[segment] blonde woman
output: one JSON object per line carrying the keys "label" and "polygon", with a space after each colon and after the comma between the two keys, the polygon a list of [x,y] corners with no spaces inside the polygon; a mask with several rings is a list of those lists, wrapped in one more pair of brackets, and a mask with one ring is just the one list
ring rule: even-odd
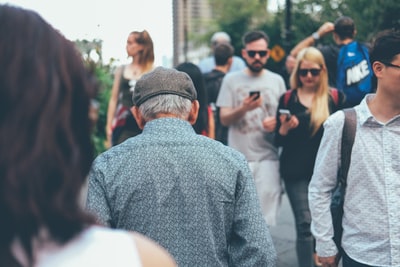
{"label": "blonde woman", "polygon": [[323,131],[322,124],[330,114],[342,108],[344,101],[344,95],[339,91],[328,86],[328,77],[326,65],[323,56],[319,50],[313,47],[303,49],[298,55],[290,80],[291,89],[281,96],[278,108],[277,116],[276,143],[283,148],[280,158],[280,172],[285,184],[286,191],[294,214],[297,234],[297,254],[300,267],[313,267],[314,240],[310,230],[311,218],[308,203],[308,185],[312,175],[315,159]]}
{"label": "blonde woman", "polygon": [[127,54],[132,60],[130,64],[124,65],[118,68],[115,73],[114,81],[108,107],[106,130],[108,144],[109,146],[119,144],[128,138],[139,134],[141,131],[137,125],[130,111],[132,104],[132,95],[136,82],[143,74],[148,72],[154,68],[154,51],[153,42],[148,32],[145,30],[143,31],[134,31],[129,34],[126,45]]}

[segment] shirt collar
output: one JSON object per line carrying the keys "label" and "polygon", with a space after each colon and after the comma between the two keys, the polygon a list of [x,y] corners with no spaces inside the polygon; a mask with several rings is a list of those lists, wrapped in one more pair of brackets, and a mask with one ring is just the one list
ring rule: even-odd
{"label": "shirt collar", "polygon": [[156,133],[161,131],[161,129],[164,129],[169,132],[177,132],[190,131],[194,132],[194,130],[191,124],[187,121],[182,119],[170,117],[164,117],[162,118],[154,119],[150,121],[146,122],[145,127],[144,125],[143,133]]}
{"label": "shirt collar", "polygon": [[375,94],[367,94],[358,106],[355,107],[355,108],[358,112],[358,119],[361,125],[362,125],[370,121],[370,122],[375,121],[373,122],[377,122],[374,118],[368,106],[368,102],[374,98],[375,96]]}
{"label": "shirt collar", "polygon": [[[368,104],[375,96],[375,94],[367,94],[358,106],[355,107],[356,111],[357,110],[359,123],[362,125],[367,124],[374,125],[378,124],[380,125],[384,125],[384,123],[380,122],[379,121],[375,119],[370,110]],[[399,121],[400,123],[400,115],[398,115],[390,120],[387,124],[391,123],[393,121]]]}

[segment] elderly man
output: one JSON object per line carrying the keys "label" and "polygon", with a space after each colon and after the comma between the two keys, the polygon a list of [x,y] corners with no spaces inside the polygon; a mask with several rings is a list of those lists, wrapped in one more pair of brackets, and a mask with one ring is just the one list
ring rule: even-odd
{"label": "elderly man", "polygon": [[134,107],[131,112],[144,132],[105,152],[95,160],[90,175],[87,205],[89,210],[96,214],[100,222],[111,227],[134,230],[152,238],[167,249],[175,258],[179,266],[275,266],[276,254],[268,228],[262,217],[253,179],[245,158],[241,153],[207,137],[196,134],[191,125],[196,121],[199,108],[195,88],[189,76],[176,70],[160,67],[138,79],[133,96]]}
{"label": "elderly man", "polygon": [[[215,50],[218,44],[226,43],[227,44],[231,44],[231,39],[229,35],[225,32],[217,32],[212,35],[211,40],[211,50],[212,54],[209,56],[200,60],[198,66],[203,74],[207,73],[213,70],[216,66],[216,61],[214,56],[215,54]],[[232,58],[232,62],[228,68],[228,72],[231,72],[243,70],[246,66],[245,62],[244,61],[241,57],[235,55],[234,54]]]}

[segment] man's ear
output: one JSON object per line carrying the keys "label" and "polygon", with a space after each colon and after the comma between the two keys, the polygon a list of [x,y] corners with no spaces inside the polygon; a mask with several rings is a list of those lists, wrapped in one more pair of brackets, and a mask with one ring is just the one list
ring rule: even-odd
{"label": "man's ear", "polygon": [[337,33],[333,32],[332,35],[333,39],[336,44],[340,44],[340,40],[341,41]]}
{"label": "man's ear", "polygon": [[141,114],[138,107],[136,106],[132,106],[130,110],[131,110],[131,112],[135,119],[137,123],[139,128],[142,129],[144,128],[145,123],[146,123]]}
{"label": "man's ear", "polygon": [[243,58],[246,58],[247,56],[246,48],[245,50],[244,47],[241,51],[241,54]]}
{"label": "man's ear", "polygon": [[230,57],[229,59],[228,57],[227,64],[229,67],[230,68],[233,62],[233,57]]}
{"label": "man's ear", "polygon": [[372,68],[374,73],[377,78],[380,78],[382,75],[382,70],[384,69],[384,65],[380,62],[378,61],[376,61],[372,63]]}
{"label": "man's ear", "polygon": [[197,100],[193,100],[191,110],[189,114],[188,120],[191,125],[194,125],[198,117],[199,108],[200,106],[198,101]]}

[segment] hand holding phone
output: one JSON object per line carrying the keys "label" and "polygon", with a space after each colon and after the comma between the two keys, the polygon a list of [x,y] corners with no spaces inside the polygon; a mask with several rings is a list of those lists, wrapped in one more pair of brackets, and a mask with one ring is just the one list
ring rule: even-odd
{"label": "hand holding phone", "polygon": [[257,96],[252,100],[257,100],[260,96],[260,91],[250,91],[249,94],[250,97],[254,96],[255,95]]}
{"label": "hand holding phone", "polygon": [[286,115],[286,121],[289,121],[291,117],[291,114],[289,110],[287,109],[279,109],[279,113],[282,115]]}

